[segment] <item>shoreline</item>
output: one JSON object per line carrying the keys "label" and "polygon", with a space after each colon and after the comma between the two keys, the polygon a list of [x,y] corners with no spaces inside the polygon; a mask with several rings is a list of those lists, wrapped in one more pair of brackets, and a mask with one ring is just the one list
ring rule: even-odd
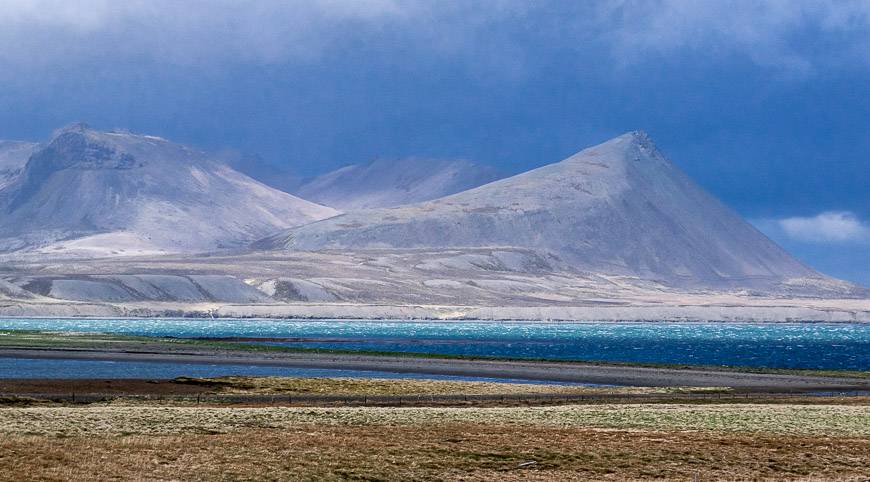
{"label": "shoreline", "polygon": [[20,316],[0,314],[0,320],[109,320],[132,321],[155,319],[170,321],[196,321],[211,320],[234,321],[290,321],[323,322],[337,321],[342,322],[432,323],[459,324],[471,322],[509,324],[657,324],[663,323],[674,324],[836,324],[870,324],[870,318],[866,321],[842,320],[799,320],[795,319],[763,320],[741,319],[737,320],[723,319],[535,319],[512,318],[500,319],[474,318],[411,318],[337,317],[258,316],[211,316],[198,312],[192,312],[182,315],[144,315],[140,316],[120,315],[29,315]]}
{"label": "shoreline", "polygon": [[423,322],[438,322],[559,323],[809,323],[870,324],[870,299],[866,304],[853,308],[827,306],[769,305],[714,306],[708,305],[646,305],[611,307],[593,306],[508,306],[496,307],[466,306],[363,304],[163,304],[129,305],[105,303],[0,303],[0,318],[13,319],[116,319],[131,320],[155,318],[163,319],[280,320],[324,321]]}
{"label": "shoreline", "polygon": [[237,352],[203,349],[171,352],[104,349],[83,349],[22,347],[16,348],[2,347],[0,353],[1,358],[68,360],[84,360],[114,362],[142,362],[188,364],[242,365],[297,368],[316,368],[428,375],[439,375],[608,385],[674,387],[679,386],[719,387],[724,386],[748,390],[785,391],[870,391],[870,379],[843,377],[761,373],[683,368],[663,368],[532,361],[474,360],[421,358],[371,355],[264,352]]}

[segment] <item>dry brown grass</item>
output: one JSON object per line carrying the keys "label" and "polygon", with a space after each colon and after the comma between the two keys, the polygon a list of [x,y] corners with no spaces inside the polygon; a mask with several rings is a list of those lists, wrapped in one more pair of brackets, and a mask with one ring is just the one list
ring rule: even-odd
{"label": "dry brown grass", "polygon": [[144,406],[10,407],[0,409],[0,480],[536,480],[637,479],[808,479],[867,480],[870,476],[870,405],[660,404],[601,404],[552,407],[472,408],[405,408],[359,407],[333,408]]}
{"label": "dry brown grass", "polygon": [[594,387],[578,385],[515,383],[410,379],[342,378],[251,377],[220,377],[203,379],[176,379],[176,381],[211,386],[223,393],[303,394],[350,395],[461,395],[494,394],[533,394],[538,393],[579,394],[618,393],[622,394],[721,393],[731,392],[730,388],[722,387]]}
{"label": "dry brown grass", "polygon": [[[505,480],[668,479],[734,480],[739,479],[847,479],[866,480],[870,475],[870,440],[866,438],[789,436],[663,431],[651,431],[461,424],[413,426],[345,426],[304,424],[285,429],[250,429],[224,434],[190,434],[166,436],[84,437],[63,438],[16,436],[0,438],[0,478],[7,480],[326,480],[347,479],[378,480]],[[527,461],[535,464],[520,468]]]}
{"label": "dry brown grass", "polygon": [[36,394],[50,395],[95,394],[119,396],[134,395],[154,395],[238,394],[261,395],[396,396],[459,395],[492,395],[575,394],[579,395],[616,394],[634,395],[639,394],[722,394],[735,393],[731,389],[723,387],[597,387],[574,385],[409,379],[323,378],[268,377],[231,377],[202,378],[182,377],[170,380],[124,379],[0,379],[0,393],[29,395]]}
{"label": "dry brown grass", "polygon": [[870,406],[816,405],[713,404],[705,405],[666,404],[598,404],[545,407],[461,408],[455,407],[351,407],[329,408],[303,407],[217,407],[120,405],[73,407],[11,407],[0,409],[0,436],[37,435],[59,437],[142,435],[158,436],[191,433],[216,433],[265,428],[288,430],[300,425],[359,426],[400,426],[413,427],[458,424],[514,426],[520,435],[528,427],[632,429],[657,431],[664,430],[774,434],[802,436],[808,435],[870,438]]}

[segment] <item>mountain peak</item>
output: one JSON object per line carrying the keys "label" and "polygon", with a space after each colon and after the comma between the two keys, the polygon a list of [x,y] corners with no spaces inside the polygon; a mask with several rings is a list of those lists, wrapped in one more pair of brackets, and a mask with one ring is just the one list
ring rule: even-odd
{"label": "mountain peak", "polygon": [[100,138],[98,131],[94,131],[84,123],[77,123],[65,127],[55,132],[47,145],[42,149],[35,152],[28,164],[28,171],[52,172],[61,169],[75,168],[82,169],[127,169],[135,167],[137,163],[135,157],[129,153]]}
{"label": "mountain peak", "polygon": [[644,154],[652,156],[654,155],[661,156],[661,154],[651,137],[644,130],[634,130],[616,137],[602,144],[595,146],[589,149],[597,149],[606,146],[613,145],[617,145],[623,148],[628,152],[634,150]]}
{"label": "mountain peak", "polygon": [[584,150],[563,161],[433,201],[394,208],[360,211],[294,229],[264,245],[303,250],[391,248],[476,248],[513,247],[536,250],[577,270],[652,280],[666,284],[712,287],[747,286],[770,286],[789,278],[820,276],[795,260],[705,191],[662,155],[646,133],[636,130]]}
{"label": "mountain peak", "polygon": [[13,182],[0,182],[0,251],[28,248],[66,251],[110,253],[116,248],[127,253],[200,251],[239,246],[278,230],[335,215],[336,211],[267,187],[200,151],[151,136],[94,130],[81,122],[55,131],[52,138],[32,154],[20,174],[16,175]]}
{"label": "mountain peak", "polygon": [[80,121],[71,123],[53,131],[51,138],[51,140],[64,134],[73,133],[82,133],[93,130],[90,125],[85,122]]}
{"label": "mountain peak", "polygon": [[647,132],[643,130],[634,130],[626,133],[619,137],[627,137],[637,142],[643,143],[644,142],[651,142],[651,139]]}
{"label": "mountain peak", "polygon": [[632,144],[643,150],[647,151],[651,153],[657,153],[659,152],[657,147],[650,136],[643,130],[636,130],[627,134],[630,136]]}
{"label": "mountain peak", "polygon": [[658,170],[670,166],[670,162],[658,148],[649,135],[640,129],[626,133],[594,146],[585,149],[575,154],[565,161],[571,161],[602,163],[613,166],[620,165],[628,166],[633,165],[645,171],[647,175],[652,174]]}

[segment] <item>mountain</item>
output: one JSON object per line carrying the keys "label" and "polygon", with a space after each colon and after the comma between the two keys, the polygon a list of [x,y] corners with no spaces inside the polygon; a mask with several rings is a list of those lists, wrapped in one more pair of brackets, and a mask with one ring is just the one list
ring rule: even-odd
{"label": "mountain", "polygon": [[0,189],[11,182],[20,173],[33,151],[37,148],[38,144],[29,142],[19,141],[0,141]]}
{"label": "mountain", "polygon": [[440,199],[395,208],[358,211],[293,229],[258,242],[255,247],[313,251],[332,249],[350,250],[369,249],[500,247],[530,248],[544,255],[547,262],[584,272],[637,277],[676,286],[721,288],[732,287],[768,287],[778,283],[800,283],[806,279],[825,278],[796,260],[700,187],[664,157],[645,133],[632,132],[582,151],[563,161]]}
{"label": "mountain", "polygon": [[479,186],[495,180],[502,176],[493,168],[462,160],[438,160],[409,158],[398,160],[377,160],[367,164],[350,165],[317,177],[291,192],[301,197],[345,211],[370,208],[389,207],[435,199]]}
{"label": "mountain", "polygon": [[336,215],[336,210],[306,201],[263,185],[198,151],[157,137],[120,132],[100,132],[81,123],[55,132],[49,140],[34,151],[18,176],[0,190],[0,252],[27,249],[56,254],[137,254],[202,251],[242,246],[251,240],[282,229]]}
{"label": "mountain", "polygon": [[216,154],[217,158],[234,169],[262,183],[281,191],[293,194],[298,190],[305,180],[303,177],[296,175],[289,171],[276,166],[266,161],[259,156],[254,154],[246,154],[231,150],[225,150]]}

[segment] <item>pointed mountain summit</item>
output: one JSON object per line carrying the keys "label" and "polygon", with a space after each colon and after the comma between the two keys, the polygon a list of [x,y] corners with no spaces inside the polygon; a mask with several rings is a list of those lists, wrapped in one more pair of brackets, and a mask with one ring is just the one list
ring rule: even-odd
{"label": "pointed mountain summit", "polygon": [[78,253],[93,255],[204,251],[239,246],[275,231],[336,215],[336,211],[270,188],[193,149],[158,137],[120,132],[99,132],[83,124],[75,124],[54,132],[47,142],[36,149],[14,181],[0,188],[0,251],[36,249],[55,254]]}
{"label": "pointed mountain summit", "polygon": [[303,198],[346,211],[353,210],[396,206],[435,199],[470,189],[493,181],[501,177],[495,168],[462,160],[447,160],[415,158],[396,160],[380,159],[367,164],[349,165],[315,178],[293,192]]}
{"label": "pointed mountain summit", "polygon": [[801,264],[703,189],[664,157],[644,132],[632,132],[580,152],[560,162],[433,201],[393,208],[354,212],[293,229],[260,242],[256,246],[298,250],[402,248],[523,247],[541,252],[572,269],[594,273],[633,276],[674,285],[716,287],[762,286],[797,278],[822,278],[820,274]]}

